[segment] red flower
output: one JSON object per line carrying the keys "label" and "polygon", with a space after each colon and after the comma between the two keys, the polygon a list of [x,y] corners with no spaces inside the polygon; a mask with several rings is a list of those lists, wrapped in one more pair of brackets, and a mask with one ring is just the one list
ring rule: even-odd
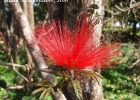
{"label": "red flower", "polygon": [[116,56],[118,52],[116,48],[117,48],[119,44],[106,45],[106,43],[99,45],[98,38],[98,33],[94,31],[94,25],[89,24],[89,23],[87,20],[87,18],[84,18],[82,23],[81,25],[79,24],[80,22],[77,23],[74,30],[70,30],[70,29],[65,22],[62,26],[59,21],[53,21],[49,24],[47,24],[43,27],[42,25],[38,25],[35,29],[35,39],[40,49],[43,54],[49,57],[49,59],[57,65],[67,68],[74,68],[81,69],[92,68],[96,68],[100,67],[103,68],[108,67],[108,63],[109,64],[111,59]]}

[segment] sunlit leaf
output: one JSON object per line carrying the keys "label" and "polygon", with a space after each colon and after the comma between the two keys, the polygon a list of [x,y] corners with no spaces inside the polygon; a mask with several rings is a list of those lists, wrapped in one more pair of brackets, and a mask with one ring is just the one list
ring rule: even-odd
{"label": "sunlit leaf", "polygon": [[44,87],[40,87],[42,88],[39,88],[33,91],[32,94],[32,95],[44,90],[46,89]]}
{"label": "sunlit leaf", "polygon": [[41,100],[43,97],[47,97],[50,93],[51,92],[51,88],[47,88],[49,89],[45,89],[41,94],[39,99]]}
{"label": "sunlit leaf", "polygon": [[82,100],[83,96],[82,95],[82,89],[80,85],[79,81],[75,80],[72,80],[72,82],[75,92],[76,96],[81,100]]}
{"label": "sunlit leaf", "polygon": [[45,92],[45,97],[47,97],[50,93],[52,88],[48,88],[46,94]]}
{"label": "sunlit leaf", "polygon": [[41,94],[39,98],[41,100],[44,96],[47,91],[47,90],[48,89],[44,90]]}

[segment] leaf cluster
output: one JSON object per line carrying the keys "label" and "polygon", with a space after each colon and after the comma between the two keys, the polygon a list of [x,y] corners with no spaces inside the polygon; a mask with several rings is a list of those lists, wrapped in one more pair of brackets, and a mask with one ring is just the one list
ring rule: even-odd
{"label": "leaf cluster", "polygon": [[139,46],[138,49],[134,44],[130,43],[128,45],[124,45],[121,47],[122,51],[122,55],[123,55],[121,59],[121,64],[119,64],[119,67],[114,69],[110,69],[107,71],[105,71],[102,73],[103,77],[103,85],[105,100],[121,100],[119,99],[126,100],[139,100],[140,98],[140,83],[139,81],[140,77],[139,72],[140,74],[139,68],[139,64],[136,64],[133,68],[129,69],[129,65],[130,67],[132,63],[133,63],[138,59],[140,58],[140,50]]}

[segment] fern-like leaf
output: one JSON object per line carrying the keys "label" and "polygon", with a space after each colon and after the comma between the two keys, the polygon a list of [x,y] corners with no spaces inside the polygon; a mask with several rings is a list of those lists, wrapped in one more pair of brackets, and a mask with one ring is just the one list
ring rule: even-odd
{"label": "fern-like leaf", "polygon": [[99,83],[99,78],[102,78],[102,76],[96,72],[88,70],[82,70],[76,69],[76,71],[81,78],[85,78],[89,80],[93,79],[93,80],[99,84],[100,82]]}
{"label": "fern-like leaf", "polygon": [[72,80],[73,88],[74,86],[75,93],[78,98],[78,99],[82,100],[83,97],[82,93],[82,89],[80,85],[79,81],[75,80]]}
{"label": "fern-like leaf", "polygon": [[47,89],[43,91],[40,96],[39,99],[40,100],[42,99],[47,91]]}
{"label": "fern-like leaf", "polygon": [[45,92],[45,97],[47,97],[50,93],[52,88],[48,88],[46,94]]}
{"label": "fern-like leaf", "polygon": [[53,86],[52,83],[46,80],[41,80],[41,82],[40,82],[34,85],[37,85],[35,86],[47,87],[52,87]]}
{"label": "fern-like leaf", "polygon": [[41,91],[46,90],[44,89],[46,88],[42,87],[40,88],[39,88],[33,91],[32,94],[33,95]]}
{"label": "fern-like leaf", "polygon": [[49,89],[45,89],[41,94],[39,98],[40,100],[44,97],[46,97],[50,94],[51,90],[51,88],[47,88]]}

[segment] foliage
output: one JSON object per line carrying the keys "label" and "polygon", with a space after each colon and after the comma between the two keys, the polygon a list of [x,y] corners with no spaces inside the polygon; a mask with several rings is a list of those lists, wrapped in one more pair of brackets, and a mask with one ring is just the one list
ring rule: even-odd
{"label": "foliage", "polygon": [[81,100],[83,99],[82,93],[82,89],[80,85],[80,82],[76,80],[72,80],[73,87],[75,91],[76,96]]}
{"label": "foliage", "polygon": [[[139,11],[138,9],[134,9],[127,14],[122,14],[115,16],[115,21],[123,19],[122,20],[122,22],[126,23],[130,22],[130,27],[123,28],[121,27],[114,27],[111,31],[111,24],[113,23],[108,23],[107,28],[104,28],[103,31],[105,33],[105,37],[114,42],[117,39],[122,42],[123,41],[121,49],[122,49],[122,57],[119,66],[116,68],[106,70],[102,72],[103,78],[103,85],[105,100],[139,100],[140,98],[140,74],[139,76],[140,71],[139,69],[140,65],[138,64],[134,66],[134,67],[130,69],[129,66],[131,66],[136,60],[140,58],[140,49],[137,38],[134,38],[134,40],[131,40],[131,37],[134,35],[133,30],[134,26],[134,22],[139,22]],[[34,74],[33,79],[33,85],[31,88],[29,85],[23,89],[17,90],[10,90],[6,91],[7,87],[12,86],[16,86],[21,78],[12,70],[9,68],[4,66],[0,66],[0,100],[38,100],[39,98],[43,100],[52,100],[52,98],[49,94],[51,90],[53,87],[56,93],[57,89],[58,88],[62,88],[62,85],[68,85],[71,87],[73,87],[77,97],[82,100],[82,89],[78,80],[83,78],[84,77],[88,79],[94,79],[97,83],[99,78],[101,78],[102,77],[95,72],[91,72],[87,70],[80,70],[74,69],[74,73],[71,73],[71,70],[62,70],[65,72],[61,73],[66,77],[57,77],[54,75],[57,84],[54,88],[49,82],[45,81],[39,81],[41,80],[40,76],[36,73]],[[42,3],[34,3],[34,7],[35,11],[34,13],[35,17],[35,23],[38,23],[44,19],[47,11],[45,5]],[[125,2],[113,0],[114,1],[106,1],[105,5],[108,9],[113,8],[113,12],[114,11],[118,11],[117,9],[112,7],[114,7],[114,3],[117,4],[121,4],[121,3],[127,7],[129,6],[129,1],[131,0],[126,0]],[[4,47],[0,43],[0,61],[6,62],[10,62],[10,60],[6,54]],[[23,46],[19,51],[20,51],[20,62],[21,64],[25,64],[25,51]],[[10,23],[11,25],[10,21],[11,13],[7,5],[6,10],[7,8],[8,18],[8,24]],[[137,28],[136,34],[139,38],[140,37],[140,33],[138,29]],[[109,18],[112,15],[105,13],[105,17]],[[19,71],[23,74],[25,74],[23,70],[19,69]],[[24,83],[25,87],[27,84],[25,81]],[[124,39],[128,39],[125,42]],[[113,34],[117,32],[118,34]],[[72,77],[75,76],[77,77]],[[35,95],[30,95],[33,94]]]}
{"label": "foliage", "polygon": [[41,100],[49,95],[51,91],[53,85],[49,82],[45,81],[47,80],[42,80],[42,81],[34,85],[41,87],[37,89],[32,92],[32,96],[33,95],[41,91],[43,91],[40,96],[39,99]]}
{"label": "foliage", "polygon": [[[123,55],[121,64],[117,68],[109,69],[105,71],[102,72],[103,78],[103,85],[105,100],[139,100],[140,98],[140,90],[139,73],[140,73],[138,65],[135,67],[131,69],[128,69],[128,65],[129,66],[133,63],[139,58],[140,58],[140,47],[137,48],[134,44],[130,43],[126,45],[123,45],[122,48],[122,55]],[[7,91],[1,88],[0,95],[1,100],[15,100],[18,96],[18,98],[22,98],[22,100],[38,100],[38,99],[41,94],[41,92],[40,92],[35,95],[31,95],[31,92],[36,89],[34,89],[26,94],[23,93],[25,92],[20,90],[20,92],[16,90],[17,91],[11,91],[5,92]],[[1,78],[1,80],[4,80],[8,86],[16,84],[17,80],[19,80],[19,78],[15,73],[15,72],[8,68],[0,66]],[[50,94],[47,98],[41,99],[44,100],[52,100]],[[1,53],[1,57],[5,60],[4,58],[4,54]],[[60,82],[60,80],[61,79],[57,78],[58,82]],[[38,77],[37,73],[35,76]],[[24,56],[20,57],[23,58]],[[5,98],[6,97],[8,98]]]}
{"label": "foliage", "polygon": [[137,60],[137,58],[140,58],[140,48],[136,48],[134,44],[130,44],[122,46],[122,50],[123,56],[121,59],[121,63],[118,68],[112,69],[110,69],[106,72],[104,72],[102,73],[103,77],[103,86],[104,90],[105,100],[139,100],[140,98],[140,88],[139,75],[140,71],[139,69],[139,65],[136,65],[134,68],[130,69],[128,68],[131,64]]}
{"label": "foliage", "polygon": [[[82,87],[80,86],[80,82],[78,82],[78,78],[80,80],[89,80],[87,81],[93,80],[99,83],[99,79],[102,77],[100,75],[93,71],[89,71],[90,69],[105,68],[112,64],[114,65],[115,61],[112,61],[112,58],[116,58],[118,56],[119,52],[118,47],[119,47],[119,43],[112,44],[107,46],[106,42],[99,44],[99,36],[97,31],[96,33],[96,27],[95,29],[96,24],[92,24],[91,21],[90,15],[88,15],[84,14],[80,21],[79,19],[73,30],[68,27],[67,22],[61,24],[59,20],[58,21],[54,21],[54,20],[49,23],[45,24],[44,26],[40,25],[38,25],[35,29],[35,37],[33,37],[34,41],[34,44],[37,44],[42,52],[46,59],[54,63],[55,67],[62,67],[62,70],[58,71],[60,72],[60,76],[62,79],[56,86],[52,86],[48,87],[46,82],[42,85],[41,83],[41,87],[33,91],[33,94],[43,91],[40,96],[40,100],[42,97],[46,96],[51,92],[52,88],[56,88],[61,89],[65,84],[66,86],[71,83],[72,88],[73,88],[78,99],[82,100]],[[94,23],[94,18],[93,21]]]}
{"label": "foliage", "polygon": [[46,15],[47,11],[46,8],[45,3],[35,2],[34,5],[34,11],[35,23],[38,23],[43,21],[44,20],[45,20]]}

